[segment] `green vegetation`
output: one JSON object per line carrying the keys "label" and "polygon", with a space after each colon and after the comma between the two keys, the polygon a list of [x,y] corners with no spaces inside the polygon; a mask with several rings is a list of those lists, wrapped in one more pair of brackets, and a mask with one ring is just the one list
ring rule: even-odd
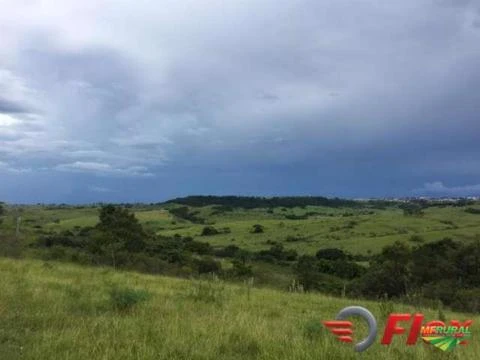
{"label": "green vegetation", "polygon": [[[405,336],[396,336],[391,346],[383,346],[379,343],[386,313],[423,311],[427,319],[436,319],[441,310],[446,319],[473,319],[473,337],[478,333],[480,317],[456,313],[443,309],[404,305],[385,301],[380,303],[329,297],[315,293],[291,293],[268,289],[250,288],[248,284],[232,285],[210,277],[202,282],[116,271],[104,268],[91,268],[55,262],[0,259],[0,317],[0,357],[7,360],[94,359],[163,359],[167,360],[194,359],[294,360],[301,359],[358,359],[350,346],[341,344],[320,325],[321,321],[332,318],[341,308],[353,303],[365,306],[373,312],[379,322],[380,333],[374,345],[361,355],[366,359],[479,359],[480,343],[474,339],[466,346],[460,346],[450,354],[419,342],[416,346],[405,346]],[[128,311],[119,311],[113,304],[131,304]],[[360,338],[366,331],[363,323],[359,322],[356,331]],[[114,285],[122,290],[112,297],[111,292]]]}
{"label": "green vegetation", "polygon": [[[479,312],[480,308],[480,225],[478,218],[479,204],[471,201],[448,203],[431,201],[391,202],[372,201],[354,202],[347,200],[303,197],[291,198],[191,197],[161,204],[135,204],[84,206],[50,205],[22,206],[0,205],[0,256],[12,258],[33,258],[45,263],[38,276],[46,275],[58,267],[81,270],[59,262],[101,267],[107,266],[109,270],[83,270],[88,272],[113,274],[104,278],[92,298],[73,285],[66,287],[65,296],[73,298],[67,310],[75,314],[104,317],[135,317],[158,300],[152,288],[114,281],[115,270],[133,270],[141,273],[158,274],[191,279],[177,284],[186,288],[175,295],[179,304],[197,303],[200,308],[214,305],[222,312],[234,305],[229,311],[250,311],[251,293],[280,294],[297,299],[333,299],[326,296],[337,296],[347,303],[349,298],[379,301],[380,314],[384,314],[394,306],[423,306],[437,311],[442,317],[449,311]],[[211,356],[227,358],[270,358],[263,343],[245,333],[233,331],[207,352]],[[294,325],[304,341],[326,343],[315,319],[305,318],[303,323]],[[195,357],[202,358],[192,347],[187,353],[171,353],[171,358],[187,358],[195,352]],[[22,260],[25,265],[20,262],[12,262],[22,268],[39,265],[36,261]],[[279,310],[266,306],[266,322]],[[248,302],[231,302],[244,292]],[[235,346],[238,341],[244,342],[245,355]],[[296,358],[309,358],[310,352],[300,355],[295,353]],[[124,275],[138,279],[141,275]],[[175,281],[158,277],[159,281]],[[148,338],[150,333],[141,333]]]}
{"label": "green vegetation", "polygon": [[[286,248],[295,250],[300,254],[314,255],[320,248],[338,248],[356,255],[368,255],[380,252],[385,245],[393,244],[396,240],[407,241],[414,235],[421,236],[425,242],[434,241],[447,237],[461,241],[470,241],[480,238],[480,223],[475,210],[480,211],[480,206],[468,203],[461,206],[450,204],[431,204],[427,206],[422,205],[423,216],[405,216],[400,204],[392,202],[378,202],[359,202],[353,207],[334,207],[309,205],[284,207],[245,208],[223,205],[210,205],[199,207],[188,205],[179,205],[174,203],[145,205],[141,204],[124,206],[133,212],[145,230],[167,237],[177,234],[183,237],[190,237],[199,241],[207,241],[214,247],[223,247],[233,244],[245,250],[256,251],[270,248],[272,242],[281,242]],[[15,213],[22,217],[21,228],[22,239],[27,243],[33,241],[40,235],[67,230],[72,231],[80,227],[95,226],[98,222],[98,206],[38,206],[7,207],[0,230],[11,235],[15,233]],[[220,233],[207,239],[201,236],[204,226],[212,226]],[[256,224],[261,225],[264,231],[253,236],[251,231]],[[184,218],[184,213],[193,214],[197,218],[193,222]],[[176,209],[183,209],[180,218]]]}

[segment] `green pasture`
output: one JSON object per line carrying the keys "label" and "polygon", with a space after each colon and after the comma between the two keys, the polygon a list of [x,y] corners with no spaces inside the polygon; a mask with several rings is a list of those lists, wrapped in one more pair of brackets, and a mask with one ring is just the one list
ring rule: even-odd
{"label": "green pasture", "polygon": [[[98,359],[133,359],[198,360],[221,359],[232,360],[369,359],[459,359],[472,360],[480,358],[480,343],[477,339],[480,319],[477,315],[458,314],[433,308],[342,298],[335,298],[317,294],[291,293],[253,287],[248,282],[242,285],[226,284],[216,279],[202,280],[186,280],[124,272],[118,272],[105,268],[90,268],[61,263],[32,260],[0,259],[0,358],[5,360]],[[473,337],[468,345],[458,347],[448,354],[420,341],[414,346],[405,346],[406,335],[395,336],[391,346],[380,345],[386,318],[391,312],[424,313],[426,320],[439,319],[474,320],[472,328]],[[367,307],[376,317],[379,324],[379,333],[373,346],[361,354],[354,353],[351,345],[339,343],[320,323],[332,319],[339,310],[348,305],[361,305]],[[355,340],[362,338],[366,331],[365,325],[357,318],[355,324]]]}
{"label": "green pasture", "polygon": [[[173,216],[168,209],[178,205],[170,204],[164,207],[148,208],[137,207],[132,210],[145,228],[160,235],[171,236],[175,234],[192,237],[200,241],[209,242],[212,246],[220,247],[233,244],[242,248],[254,251],[269,248],[274,242],[281,243],[287,248],[295,249],[301,254],[313,254],[321,248],[333,247],[342,249],[355,254],[372,254],[378,252],[381,248],[398,240],[409,241],[414,234],[427,242],[449,237],[464,241],[480,239],[480,215],[465,212],[465,207],[432,207],[425,209],[423,216],[405,216],[401,210],[394,206],[384,209],[361,209],[335,208],[308,206],[304,208],[243,209],[234,208],[229,211],[220,211],[216,206],[207,206],[199,208],[189,208],[190,212],[205,222],[203,225]],[[74,230],[80,227],[93,226],[98,222],[98,207],[82,207],[50,208],[46,206],[23,206],[21,207],[9,207],[8,214],[0,227],[0,231],[12,233],[15,231],[15,216],[21,216],[21,234],[28,242],[43,234],[53,231]],[[221,233],[213,236],[199,236],[206,225],[214,226]],[[255,223],[264,226],[264,232],[255,234],[250,231]],[[300,217],[309,214],[306,219],[293,220],[286,217]]]}

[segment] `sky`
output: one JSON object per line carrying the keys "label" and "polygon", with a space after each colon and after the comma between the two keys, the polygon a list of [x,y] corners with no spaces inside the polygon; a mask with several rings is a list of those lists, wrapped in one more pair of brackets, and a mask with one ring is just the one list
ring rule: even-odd
{"label": "sky", "polygon": [[26,203],[155,202],[192,194],[281,195],[316,195],[345,197],[428,196],[457,196],[480,195],[480,0],[368,0],[356,1],[334,0],[209,0],[110,1],[104,0],[1,0],[0,25],[0,201]]}

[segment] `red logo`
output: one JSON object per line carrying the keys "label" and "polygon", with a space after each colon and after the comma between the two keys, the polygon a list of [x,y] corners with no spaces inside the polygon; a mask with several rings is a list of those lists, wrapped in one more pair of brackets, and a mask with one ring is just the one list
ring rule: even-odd
{"label": "red logo", "polygon": [[[463,322],[456,320],[451,320],[447,326],[443,321],[435,320],[424,323],[424,315],[420,313],[413,314],[390,314],[387,320],[383,336],[381,342],[382,345],[390,345],[394,335],[406,335],[406,344],[411,346],[416,344],[419,337],[426,343],[430,344],[444,351],[449,351],[453,349],[458,345],[466,345],[471,335],[470,327],[474,320],[467,320]],[[375,340],[377,329],[377,324],[375,318],[367,309],[357,306],[351,306],[341,310],[336,316],[336,320],[324,321],[323,323],[338,340],[345,343],[353,343],[353,324],[345,319],[354,315],[362,317],[367,321],[369,329],[369,333],[367,337],[353,346],[356,352],[360,352],[365,350],[372,345]],[[406,326],[401,326],[401,322],[410,324],[408,331]]]}
{"label": "red logo", "polygon": [[353,341],[352,334],[353,336],[353,324],[349,321],[339,321],[333,320],[331,321],[325,321],[323,325],[327,326],[332,333],[337,336],[337,339],[343,342],[350,343]]}

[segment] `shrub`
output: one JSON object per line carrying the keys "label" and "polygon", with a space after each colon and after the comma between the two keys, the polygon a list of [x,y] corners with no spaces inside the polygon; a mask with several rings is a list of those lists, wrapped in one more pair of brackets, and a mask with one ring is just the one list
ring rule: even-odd
{"label": "shrub", "polygon": [[409,239],[410,242],[419,243],[423,243],[424,241],[423,237],[419,235],[412,235]]}
{"label": "shrub", "polygon": [[234,245],[229,245],[224,248],[215,251],[215,255],[221,257],[235,257],[235,256],[240,249],[238,246]]}
{"label": "shrub", "polygon": [[210,273],[219,273],[221,270],[221,264],[213,259],[211,258],[206,258],[202,259],[196,259],[195,262],[199,274]]}
{"label": "shrub", "polygon": [[202,229],[201,236],[210,236],[219,234],[219,231],[212,226],[206,226]]}
{"label": "shrub", "polygon": [[365,273],[366,269],[362,266],[354,262],[343,260],[333,260],[319,259],[317,263],[317,268],[320,273],[324,273],[328,274],[333,275],[340,278],[351,279],[359,277]]}
{"label": "shrub", "polygon": [[323,249],[320,249],[316,254],[317,259],[338,260],[344,260],[348,258],[347,254],[342,250],[337,248],[327,248]]}
{"label": "shrub", "polygon": [[149,299],[151,295],[147,291],[143,290],[137,290],[129,288],[124,288],[115,286],[109,291],[110,303],[114,310],[123,312],[130,311],[136,305]]}
{"label": "shrub", "polygon": [[262,250],[258,252],[256,256],[255,256],[257,260],[261,260],[270,262],[274,262],[276,260],[281,261],[279,260],[293,261],[297,259],[298,253],[293,249],[285,250],[282,244],[277,243],[273,242],[274,245],[268,250]]}
{"label": "shrub", "polygon": [[184,249],[198,254],[203,255],[212,254],[213,250],[210,244],[206,242],[201,242],[193,240],[187,242]]}
{"label": "shrub", "polygon": [[264,231],[264,227],[262,225],[258,224],[254,224],[252,227],[251,233],[263,233]]}
{"label": "shrub", "polygon": [[230,274],[234,277],[242,277],[240,278],[247,277],[251,277],[253,274],[252,267],[246,264],[239,260],[233,260],[232,263],[233,267],[229,270],[229,274]]}

